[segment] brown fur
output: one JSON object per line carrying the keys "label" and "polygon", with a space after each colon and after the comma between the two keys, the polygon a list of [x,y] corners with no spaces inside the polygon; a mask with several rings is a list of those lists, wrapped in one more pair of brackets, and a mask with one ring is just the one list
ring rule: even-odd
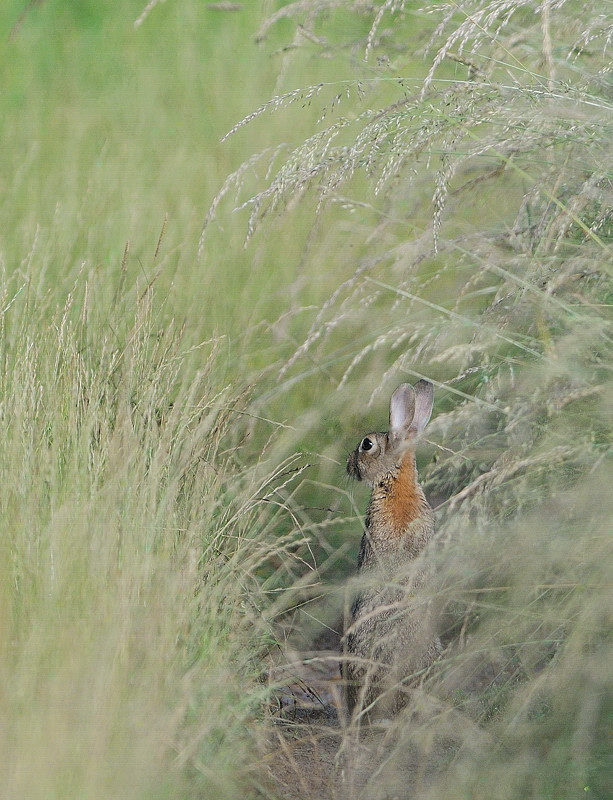
{"label": "brown fur", "polygon": [[410,522],[420,517],[428,505],[421,487],[417,481],[417,474],[414,453],[408,450],[401,460],[397,473],[389,480],[380,482],[374,487],[369,506],[369,517],[376,516],[380,522],[375,533],[395,540],[400,539],[406,532]]}
{"label": "brown fur", "polygon": [[[400,683],[421,672],[438,658],[441,648],[433,627],[430,613],[417,594],[426,577],[425,565],[414,563],[434,534],[434,515],[419,484],[414,456],[415,428],[411,427],[413,420],[413,387],[404,385],[393,394],[390,418],[397,426],[387,434],[369,434],[349,458],[348,471],[352,476],[369,481],[373,487],[366,517],[366,530],[363,536],[357,570],[370,581],[356,597],[345,632],[342,674],[346,684],[346,696],[350,714],[374,704],[374,716],[392,714],[403,705],[405,694]],[[420,396],[418,427],[426,424],[431,407],[431,386],[430,405]],[[406,414],[399,413],[398,393],[407,408]],[[362,450],[366,440],[368,450]]]}

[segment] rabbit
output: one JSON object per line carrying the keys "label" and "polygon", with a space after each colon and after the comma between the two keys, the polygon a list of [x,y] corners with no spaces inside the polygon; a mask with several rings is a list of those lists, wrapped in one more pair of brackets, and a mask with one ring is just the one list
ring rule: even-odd
{"label": "rabbit", "polygon": [[388,717],[400,710],[408,698],[403,688],[412,674],[423,672],[439,658],[442,651],[441,643],[434,630],[430,607],[414,596],[427,578],[427,569],[421,561],[415,562],[435,533],[434,513],[419,485],[414,454],[416,440],[430,419],[433,403],[433,385],[421,379],[415,385],[401,384],[393,393],[390,404],[389,433],[368,433],[348,458],[347,471],[349,476],[372,485],[357,567],[364,581],[353,604],[343,638],[343,654],[341,669],[349,715],[358,716],[363,709],[368,718]]}

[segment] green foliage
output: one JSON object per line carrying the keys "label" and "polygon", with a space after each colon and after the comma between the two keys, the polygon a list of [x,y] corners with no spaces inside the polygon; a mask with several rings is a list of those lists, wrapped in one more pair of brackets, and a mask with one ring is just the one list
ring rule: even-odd
{"label": "green foliage", "polygon": [[0,525],[3,530],[0,604],[2,695],[2,770],[4,791],[10,796],[195,797],[203,792],[230,798],[243,791],[243,766],[258,737],[245,726],[259,702],[257,654],[265,647],[267,599],[255,580],[259,565],[272,556],[282,561],[301,538],[296,532],[275,539],[276,517],[263,502],[270,481],[262,467],[239,468],[234,453],[243,432],[240,414],[246,400],[216,381],[217,341],[200,346],[198,371],[185,369],[188,352],[178,328],[156,322],[149,291],[131,291],[105,310],[105,326],[90,327],[89,306],[100,300],[93,279],[88,293],[78,305],[72,297],[50,320],[35,300],[20,292],[6,304],[21,323],[14,335],[5,329],[2,344],[2,408]]}
{"label": "green foliage", "polygon": [[[608,797],[610,766],[603,742],[611,704],[610,499],[611,362],[611,191],[610,24],[598,2],[461,2],[421,10],[414,3],[310,0],[237,4],[237,11],[193,0],[102,5],[47,0],[2,6],[0,201],[0,465],[0,676],[1,793],[11,797],[235,797],[267,792],[257,758],[268,731],[262,707],[271,690],[260,681],[282,625],[308,630],[315,616],[334,626],[340,595],[321,581],[345,576],[361,531],[359,506],[344,492],[343,459],[365,426],[384,424],[389,391],[400,381],[424,376],[435,382],[437,407],[420,458],[426,489],[439,501],[438,579],[427,591],[443,612],[449,649],[425,690],[446,705],[431,705],[426,724],[398,724],[390,731],[389,760],[364,789],[364,797]],[[438,740],[453,741],[439,765],[406,784],[397,760]],[[484,663],[496,678],[478,686]]]}
{"label": "green foliage", "polygon": [[[440,499],[440,581],[429,594],[444,610],[449,624],[447,658],[427,685],[434,696],[450,695],[493,737],[477,756],[463,742],[455,767],[408,791],[413,798],[493,796],[518,797],[575,797],[584,790],[602,799],[610,790],[602,747],[612,687],[604,666],[611,657],[609,526],[613,510],[606,489],[611,480],[611,189],[610,24],[598,3],[468,2],[432,5],[424,16],[410,2],[382,2],[360,44],[365,61],[352,81],[322,81],[276,96],[231,130],[232,136],[260,114],[294,114],[296,102],[320,105],[319,126],[294,147],[262,153],[267,172],[258,191],[241,195],[250,212],[249,237],[281,211],[292,221],[297,197],[313,216],[315,229],[326,243],[306,254],[303,264],[316,275],[321,254],[337,252],[340,237],[355,251],[354,268],[312,315],[312,324],[280,372],[282,390],[315,379],[312,363],[319,366],[337,399],[319,401],[327,409],[362,408],[369,397],[382,405],[398,380],[426,377],[438,385],[438,414],[428,429],[435,455],[423,470],[431,492]],[[337,11],[355,4],[312,1],[286,4],[262,29],[269,33],[280,18],[297,18],[312,51],[339,56],[344,44],[320,36],[327,30],[333,38]],[[403,774],[388,766],[388,783],[370,782],[365,797],[402,796]],[[424,747],[424,737],[397,723],[397,760],[407,747]],[[475,670],[487,662],[498,676],[476,701]],[[433,712],[432,735],[446,737],[447,713]],[[415,54],[423,56],[426,69],[415,68]],[[240,169],[224,187],[242,182]]]}
{"label": "green foliage", "polygon": [[[246,48],[244,62],[224,57],[225,50],[238,51],[260,19],[254,10],[233,18],[196,2],[182,9],[167,3],[135,29],[143,4],[131,1],[112,9],[50,1],[34,4],[4,3],[0,14],[2,94],[0,174],[2,184],[0,250],[0,409],[2,484],[0,495],[0,743],[1,794],[8,797],[172,798],[245,796],[259,782],[250,769],[263,733],[254,722],[266,695],[261,676],[279,593],[268,593],[259,576],[285,586],[293,583],[303,536],[282,499],[292,466],[262,450],[248,459],[241,453],[254,416],[248,405],[255,370],[241,371],[258,316],[234,290],[270,277],[250,277],[251,260],[240,252],[243,233],[223,234],[225,245],[198,263],[196,249],[204,210],[230,163],[218,144],[223,132],[246,108],[260,82],[271,92],[275,76],[264,57],[251,79],[245,77],[256,47]],[[217,89],[231,85],[229,109]],[[262,422],[268,438],[278,425]]]}

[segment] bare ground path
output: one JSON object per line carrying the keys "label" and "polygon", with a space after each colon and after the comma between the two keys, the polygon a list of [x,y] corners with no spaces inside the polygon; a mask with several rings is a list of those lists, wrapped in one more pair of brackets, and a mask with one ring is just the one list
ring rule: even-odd
{"label": "bare ground path", "polygon": [[[339,770],[336,758],[343,739],[343,731],[338,718],[341,700],[338,649],[296,654],[284,664],[283,671],[290,680],[278,698],[279,707],[273,710],[275,723],[266,758],[273,784],[281,796],[290,800],[335,800],[338,796]],[[278,672],[274,677],[278,681],[281,676]]]}
{"label": "bare ground path", "polygon": [[[415,693],[408,712],[390,724],[362,728],[360,734],[348,724],[342,704],[339,670],[339,647],[292,654],[271,676],[277,686],[287,681],[277,693],[277,705],[271,709],[274,725],[263,757],[271,783],[278,796],[290,800],[398,800],[422,796],[434,781],[444,783],[454,763],[467,754],[474,756],[484,748],[489,736],[473,720],[474,716],[459,711],[453,704],[420,690]],[[479,698],[492,685],[509,678],[509,671],[494,665],[482,666],[471,676],[463,675],[465,697]]]}

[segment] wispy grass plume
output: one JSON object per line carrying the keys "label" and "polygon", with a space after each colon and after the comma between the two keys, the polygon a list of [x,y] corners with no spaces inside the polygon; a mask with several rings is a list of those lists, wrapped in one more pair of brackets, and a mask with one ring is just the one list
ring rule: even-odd
{"label": "wispy grass plume", "polygon": [[[243,200],[252,206],[250,232],[295,198],[311,199],[322,232],[328,224],[360,255],[318,310],[281,372],[279,392],[312,377],[319,364],[340,397],[335,408],[384,404],[397,382],[426,377],[437,386],[437,412],[428,431],[433,449],[422,473],[439,506],[438,578],[424,593],[440,609],[447,645],[445,656],[413,697],[407,711],[383,737],[377,769],[345,738],[346,778],[363,797],[607,797],[610,764],[603,745],[612,689],[606,666],[611,656],[610,560],[606,556],[611,505],[606,487],[611,479],[611,188],[610,24],[598,3],[561,2],[464,2],[433,5],[417,16],[407,3],[378,3],[360,45],[373,66],[363,92],[294,148],[257,193]],[[315,33],[333,32],[334,9],[318,1],[289,4],[281,16],[294,15]],[[416,50],[424,57],[422,77],[411,77]],[[388,15],[395,25],[382,29]]]}

